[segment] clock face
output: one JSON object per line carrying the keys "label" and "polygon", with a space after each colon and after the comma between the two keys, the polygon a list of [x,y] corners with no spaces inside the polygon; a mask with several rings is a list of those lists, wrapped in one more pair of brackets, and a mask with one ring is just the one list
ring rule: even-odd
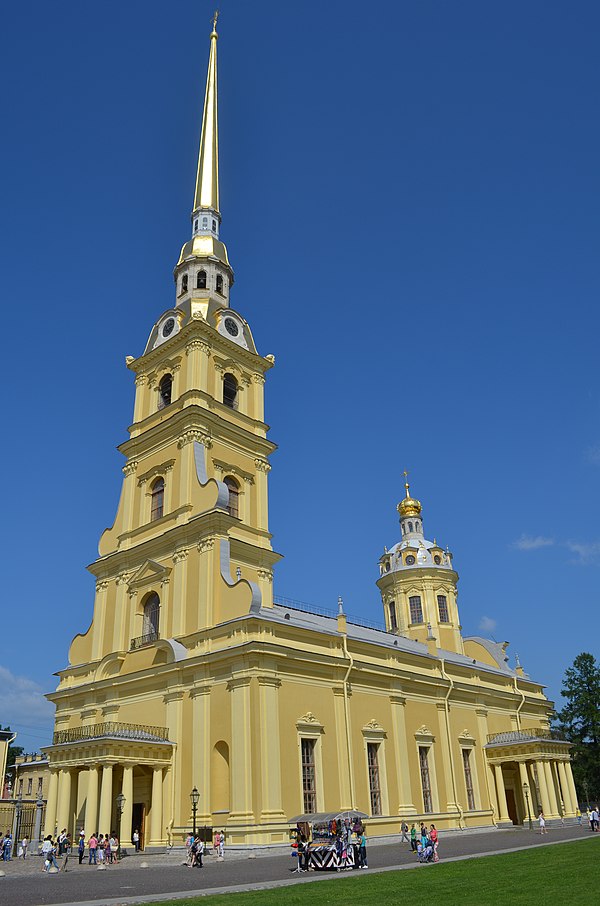
{"label": "clock face", "polygon": [[227,331],[232,337],[238,336],[239,332],[239,327],[236,321],[230,317],[226,317],[224,320],[224,324]]}
{"label": "clock face", "polygon": [[441,563],[441,558],[439,555],[435,555],[434,557],[434,561],[436,565],[440,565]]}
{"label": "clock face", "polygon": [[405,561],[407,566],[408,565],[413,565],[415,562],[415,557],[412,555],[408,555]]}
{"label": "clock face", "polygon": [[175,319],[171,317],[171,318],[167,319],[163,325],[162,329],[162,333],[163,337],[168,337],[172,333],[175,326]]}

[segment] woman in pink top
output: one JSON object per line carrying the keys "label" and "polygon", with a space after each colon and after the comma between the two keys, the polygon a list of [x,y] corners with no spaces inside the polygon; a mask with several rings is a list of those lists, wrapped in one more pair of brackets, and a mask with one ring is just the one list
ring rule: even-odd
{"label": "woman in pink top", "polygon": [[436,828],[434,824],[431,824],[429,836],[434,850],[434,862],[439,862],[438,849],[438,833]]}

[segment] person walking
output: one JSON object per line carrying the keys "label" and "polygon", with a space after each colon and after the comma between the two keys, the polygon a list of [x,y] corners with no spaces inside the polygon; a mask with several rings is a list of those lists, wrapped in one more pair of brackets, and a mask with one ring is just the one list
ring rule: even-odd
{"label": "person walking", "polygon": [[21,842],[18,855],[20,859],[21,858],[26,859],[28,850],[29,843],[29,839],[26,834]]}
{"label": "person walking", "polygon": [[95,833],[92,833],[91,837],[90,837],[88,842],[89,856],[89,860],[88,864],[97,864],[97,857],[98,839]]}
{"label": "person walking", "polygon": [[547,834],[546,821],[542,810],[540,810],[538,818],[540,830],[541,835]]}
{"label": "person walking", "polygon": [[410,840],[411,850],[416,853],[417,851],[417,835],[415,823],[412,822],[410,832]]}
{"label": "person walking", "polygon": [[42,870],[48,872],[51,867],[55,867],[59,871],[59,867],[55,858],[56,848],[53,843],[51,835],[48,835],[45,840],[42,846],[42,852],[44,859],[44,865]]}
{"label": "person walking", "polygon": [[224,854],[225,834],[222,828],[219,835],[218,854],[220,858],[224,858]]}
{"label": "person walking", "polygon": [[408,826],[406,822],[402,819],[401,826],[401,836],[400,843],[405,843],[403,842],[409,843],[408,832]]}
{"label": "person walking", "polygon": [[81,866],[84,856],[85,852],[85,835],[84,830],[81,830],[79,835],[78,846],[78,861]]}
{"label": "person walking", "polygon": [[135,828],[132,838],[132,842],[134,846],[136,854],[140,852],[140,837],[139,830]]}
{"label": "person walking", "polygon": [[197,836],[195,840],[196,847],[195,862],[194,864],[202,869],[203,865],[204,843],[200,837],[201,836]]}
{"label": "person walking", "polygon": [[12,860],[12,856],[13,842],[11,833],[8,829],[4,837],[3,848],[3,860],[7,862]]}

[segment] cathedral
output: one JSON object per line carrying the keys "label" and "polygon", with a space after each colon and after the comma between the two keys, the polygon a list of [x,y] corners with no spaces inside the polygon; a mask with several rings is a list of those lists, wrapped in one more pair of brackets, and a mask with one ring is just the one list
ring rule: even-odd
{"label": "cathedral", "polygon": [[192,824],[224,830],[228,844],[240,846],[280,845],[288,840],[291,816],[354,808],[366,813],[369,837],[397,834],[400,820],[432,822],[445,829],[519,825],[541,808],[549,821],[575,817],[577,805],[568,745],[550,730],[551,702],[520,666],[510,667],[504,644],[462,636],[457,600],[458,576],[450,550],[426,539],[423,506],[406,485],[399,505],[398,539],[382,556],[377,567],[383,614],[380,628],[348,618],[340,600],[337,613],[314,612],[273,596],[274,569],[281,556],[272,549],[268,515],[269,458],[274,449],[264,419],[264,391],[275,358],[259,353],[249,323],[234,304],[234,274],[221,233],[218,152],[217,21],[212,30],[190,238],[184,244],[174,269],[175,299],[155,321],[141,355],[125,359],[136,383],[133,421],[119,449],[124,458],[122,490],[114,522],[100,537],[98,558],[89,568],[95,578],[94,616],[88,630],[74,637],[56,691],[48,696],[56,708],[53,744],[45,749],[51,768],[44,833],[67,827],[73,835],[118,829],[125,845],[138,828],[146,849],[181,843]]}

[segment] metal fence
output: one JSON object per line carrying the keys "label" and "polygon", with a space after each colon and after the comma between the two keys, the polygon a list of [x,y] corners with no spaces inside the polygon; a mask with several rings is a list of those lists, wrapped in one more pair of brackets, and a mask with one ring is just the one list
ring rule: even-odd
{"label": "metal fence", "polygon": [[492,734],[488,734],[487,739],[488,743],[492,743],[497,745],[528,742],[539,739],[550,740],[565,742],[564,738],[559,731],[549,728],[538,727],[516,731],[509,731]]}
{"label": "metal fence", "polygon": [[167,728],[116,722],[104,722],[91,725],[85,725],[68,729],[56,731],[53,736],[53,744],[57,745],[101,738],[121,738],[145,741],[168,741],[168,732]]}

